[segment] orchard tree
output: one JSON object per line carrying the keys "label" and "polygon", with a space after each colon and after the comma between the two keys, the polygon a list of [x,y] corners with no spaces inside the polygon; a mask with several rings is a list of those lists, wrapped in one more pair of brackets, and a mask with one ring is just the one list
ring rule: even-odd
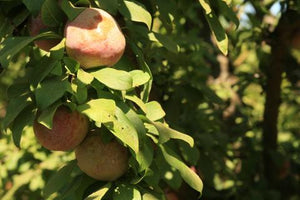
{"label": "orchard tree", "polygon": [[[299,159],[300,102],[296,95],[299,90],[300,0],[268,0],[264,1],[246,0],[89,0],[0,0],[0,43],[1,84],[5,82],[5,89],[1,88],[0,102],[5,100],[5,118],[0,106],[1,129],[0,154],[1,165],[0,172],[0,196],[2,200],[19,199],[79,199],[150,200],[205,199],[296,199],[299,191]],[[10,146],[10,137],[17,148]]]}

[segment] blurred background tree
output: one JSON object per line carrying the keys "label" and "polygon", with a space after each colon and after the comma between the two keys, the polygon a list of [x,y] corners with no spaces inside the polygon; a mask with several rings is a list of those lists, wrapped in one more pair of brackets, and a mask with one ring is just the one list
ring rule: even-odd
{"label": "blurred background tree", "polygon": [[[185,143],[178,142],[178,148],[183,157],[194,162],[188,163],[193,166],[204,182],[203,199],[247,199],[251,200],[268,199],[300,200],[300,182],[300,33],[300,0],[266,0],[262,1],[250,0],[219,0],[215,1],[169,0],[147,0],[142,2],[153,17],[153,30],[156,34],[148,34],[140,24],[127,23],[125,33],[140,43],[145,59],[152,71],[154,80],[150,98],[159,101],[166,112],[166,120],[172,127],[189,134],[195,139],[197,150],[186,152]],[[74,157],[71,153],[51,153],[41,148],[33,138],[33,134],[25,128],[21,151],[14,146],[10,134],[1,134],[0,147],[0,199],[41,199],[41,192],[52,173]],[[26,60],[26,56],[20,54],[13,60],[9,69],[1,70],[0,85],[0,118],[4,118],[7,101],[6,90],[9,85],[24,74],[22,66]],[[10,1],[0,1],[0,32],[2,37],[6,34],[18,35],[27,22],[18,23],[17,17],[12,21],[4,21],[13,17],[16,12],[8,6]],[[165,191],[177,193],[178,199],[197,199],[197,194],[185,185],[175,182]],[[219,25],[224,28],[226,34],[211,33],[210,28]],[[210,17],[205,2],[209,4],[220,24]],[[109,1],[99,1],[100,5],[109,10]],[[27,9],[23,1],[18,1],[20,10]],[[218,38],[228,36],[228,49],[223,47],[227,40]],[[12,33],[5,33],[9,26]]]}

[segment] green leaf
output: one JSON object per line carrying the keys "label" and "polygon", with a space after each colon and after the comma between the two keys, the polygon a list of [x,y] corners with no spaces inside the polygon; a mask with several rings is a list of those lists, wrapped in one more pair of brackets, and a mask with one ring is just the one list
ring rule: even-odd
{"label": "green leaf", "polygon": [[83,8],[79,7],[75,7],[70,1],[66,0],[62,0],[61,5],[61,7],[64,12],[67,16],[70,21],[74,20],[80,13],[86,9],[85,7]]}
{"label": "green leaf", "polygon": [[19,114],[22,110],[32,102],[31,98],[27,95],[22,95],[24,96],[21,96],[11,99],[8,104],[7,108],[6,115],[3,120],[3,128],[6,129],[9,125]]}
{"label": "green leaf", "polygon": [[72,171],[76,164],[76,161],[72,161],[57,171],[49,180],[45,186],[43,190],[44,198],[46,198],[46,199],[52,194],[59,191],[65,184],[67,184],[70,179],[70,176]]}
{"label": "green leaf", "polygon": [[180,49],[179,45],[173,40],[169,37],[168,36],[153,32],[152,32],[148,34],[149,39],[152,41],[157,42],[167,49],[168,50],[174,53],[178,53]]}
{"label": "green leaf", "polygon": [[32,124],[35,118],[35,112],[31,106],[28,106],[17,116],[14,123],[13,122],[12,131],[13,140],[15,145],[20,148],[20,146],[21,136],[24,128],[29,125],[33,125]]}
{"label": "green leaf", "polygon": [[126,71],[118,70],[111,68],[104,68],[94,72],[90,73],[99,81],[108,87],[117,90],[127,90],[132,88],[133,82],[131,75],[127,72]]}
{"label": "green leaf", "polygon": [[148,100],[152,85],[153,79],[152,73],[149,67],[145,61],[143,53],[139,47],[132,41],[128,40],[130,41],[128,41],[134,53],[137,58],[137,60],[143,71],[147,72],[150,76],[150,80],[144,85],[143,90],[141,93],[141,97],[144,102],[147,102]]}
{"label": "green leaf", "polygon": [[101,200],[109,190],[111,186],[111,183],[107,183],[109,184],[104,185],[102,188],[91,194],[83,200]]}
{"label": "green leaf", "polygon": [[22,0],[22,1],[30,12],[35,16],[38,14],[45,0]]}
{"label": "green leaf", "polygon": [[45,0],[45,1],[42,6],[41,13],[42,14],[41,16],[44,24],[50,27],[54,27],[57,26],[64,21],[64,14],[60,8],[58,4],[57,0]]}
{"label": "green leaf", "polygon": [[138,134],[136,130],[130,121],[120,108],[117,107],[116,109],[116,113],[115,114],[116,118],[113,122],[105,123],[104,124],[112,133],[124,143],[127,144],[136,154],[139,150],[139,141]]}
{"label": "green leaf", "polygon": [[143,70],[135,70],[128,72],[131,74],[133,81],[133,87],[136,87],[142,85],[146,83],[150,80],[150,75],[146,72],[141,71]]}
{"label": "green leaf", "polygon": [[207,20],[214,37],[216,41],[217,45],[221,52],[225,55],[227,55],[228,51],[228,38],[226,33],[224,29],[220,23],[217,17],[214,12],[212,12],[210,13],[205,15],[205,16]]}
{"label": "green leaf", "polygon": [[76,73],[80,67],[80,64],[75,60],[69,57],[64,57],[63,61],[65,64],[68,70],[72,73]]}
{"label": "green leaf", "polygon": [[151,14],[144,8],[144,6],[140,3],[131,1],[127,1],[125,0],[123,5],[119,6],[119,10],[122,15],[126,17],[132,21],[145,23],[150,31],[151,28],[152,20]]}
{"label": "green leaf", "polygon": [[59,79],[49,79],[42,82],[42,83],[38,85],[37,89],[35,91],[36,102],[38,107],[43,110],[62,97],[67,91],[72,92],[70,84],[67,79],[63,80]]}
{"label": "green leaf", "polygon": [[37,121],[41,124],[48,128],[48,129],[52,129],[53,125],[53,118],[55,113],[57,109],[61,104],[61,102],[59,102],[49,107],[43,111],[41,112],[40,116],[39,116]]}
{"label": "green leaf", "polygon": [[65,38],[63,38],[60,42],[60,43],[50,49],[51,55],[50,57],[55,59],[60,60],[62,59],[64,55],[65,45]]}
{"label": "green leaf", "polygon": [[140,192],[135,188],[133,186],[122,184],[114,189],[113,198],[113,200],[142,200],[142,198]]}
{"label": "green leaf", "polygon": [[62,38],[58,35],[52,32],[45,32],[33,37],[11,37],[4,40],[1,44],[2,48],[0,51],[0,63],[4,66],[2,67],[7,67],[9,63],[10,60],[20,51],[26,46],[35,40],[45,38],[51,38],[58,39]]}
{"label": "green leaf", "polygon": [[221,1],[217,1],[219,7],[222,14],[223,15],[233,22],[236,26],[236,30],[238,28],[239,24],[239,20],[235,12],[231,9],[227,3],[229,2]]}
{"label": "green leaf", "polygon": [[145,104],[146,108],[146,117],[150,119],[151,121],[155,121],[161,119],[165,116],[165,113],[160,104],[156,101],[152,101],[150,102],[149,102]]}
{"label": "green leaf", "polygon": [[146,107],[145,103],[139,98],[135,95],[125,95],[125,99],[127,99],[133,102],[138,105],[141,109],[142,111],[146,113],[147,108]]}
{"label": "green leaf", "polygon": [[33,72],[31,77],[29,78],[33,81],[31,81],[34,87],[36,87],[38,84],[39,83],[44,80],[45,77],[56,67],[60,65],[60,63],[59,61],[45,55],[35,66],[35,68]]}
{"label": "green leaf", "polygon": [[208,4],[209,0],[199,0],[200,3],[202,7],[205,11],[205,14],[209,14],[213,11],[212,10],[209,3]]}
{"label": "green leaf", "polygon": [[135,158],[139,164],[139,172],[146,170],[151,164],[153,160],[154,153],[153,152],[153,147],[151,142],[149,138],[147,136],[141,146],[140,151],[136,154]]}
{"label": "green leaf", "polygon": [[107,99],[94,99],[96,100],[92,100],[82,105],[78,106],[77,110],[82,113],[86,115],[91,119],[96,122],[101,123],[110,122],[114,120],[114,116],[116,111],[116,105],[114,101],[115,100]]}
{"label": "green leaf", "polygon": [[91,84],[92,80],[93,82],[94,77],[90,74],[81,69],[79,69],[77,73],[77,76],[78,80],[82,82],[83,84],[87,85]]}
{"label": "green leaf", "polygon": [[116,14],[118,7],[118,0],[102,0],[99,2],[98,0],[99,4],[99,7],[102,9],[107,11],[111,14]]}
{"label": "green leaf", "polygon": [[142,199],[145,200],[160,200],[160,199],[153,195],[149,193],[145,193],[144,195],[143,193]]}
{"label": "green leaf", "polygon": [[21,82],[19,83],[15,83],[8,88],[7,91],[7,95],[8,99],[17,98],[15,97],[21,96],[25,94],[29,91],[29,84],[26,82]]}
{"label": "green leaf", "polygon": [[187,184],[188,184],[194,189],[201,193],[202,193],[203,185],[202,181],[198,175],[181,161],[179,158],[179,156],[175,154],[172,150],[167,147],[160,145],[160,148],[165,159],[169,164],[171,166],[175,168],[180,172],[181,176]]}
{"label": "green leaf", "polygon": [[156,128],[159,132],[159,142],[162,144],[166,142],[170,139],[177,139],[182,140],[189,144],[192,148],[194,145],[194,141],[192,137],[188,135],[177,131],[166,126],[160,122],[152,122],[152,123]]}

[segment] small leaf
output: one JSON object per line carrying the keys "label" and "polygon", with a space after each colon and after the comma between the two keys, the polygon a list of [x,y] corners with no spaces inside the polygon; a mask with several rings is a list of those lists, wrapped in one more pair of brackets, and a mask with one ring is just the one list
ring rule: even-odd
{"label": "small leaf", "polygon": [[127,99],[133,102],[139,106],[142,110],[142,111],[146,113],[147,108],[146,107],[145,103],[140,99],[136,96],[134,95],[125,95],[125,99]]}
{"label": "small leaf", "polygon": [[142,198],[140,192],[135,188],[132,186],[123,184],[115,188],[113,195],[113,200],[131,200],[142,200]]}
{"label": "small leaf", "polygon": [[88,73],[81,69],[79,69],[77,73],[77,77],[79,81],[80,81],[84,84],[87,85],[91,84],[92,80],[93,82],[94,77]]}
{"label": "small leaf", "polygon": [[133,82],[131,75],[127,72],[126,71],[118,70],[111,68],[105,68],[91,73],[96,79],[108,87],[117,90],[127,90],[132,88]]}
{"label": "small leaf", "polygon": [[151,28],[152,20],[151,14],[146,10],[142,4],[137,2],[128,1],[124,0],[124,5],[121,5],[119,8],[120,13],[132,21],[145,23],[150,31]]}
{"label": "small leaf", "polygon": [[111,183],[109,183],[105,185],[95,192],[91,194],[83,200],[101,200],[109,190],[111,186]]}
{"label": "small leaf", "polygon": [[149,102],[145,104],[146,108],[146,117],[150,119],[151,121],[155,121],[161,119],[165,116],[165,113],[160,104],[156,101],[152,101],[150,102]]}
{"label": "small leaf", "polygon": [[72,73],[76,73],[80,67],[80,64],[75,60],[69,57],[64,57],[63,61],[65,64],[68,70]]}
{"label": "small leaf", "polygon": [[64,18],[64,14],[61,10],[58,4],[57,0],[45,0],[45,2],[43,3],[41,11],[42,15],[42,19],[45,25],[49,26],[50,27],[57,26],[61,23],[62,23]]}
{"label": "small leaf", "polygon": [[145,193],[145,195],[144,193],[142,199],[145,200],[160,200],[160,199],[153,195],[149,193]]}
{"label": "small leaf", "polygon": [[212,12],[212,10],[209,3],[208,4],[209,0],[199,0],[200,3],[202,7],[205,11],[205,14],[208,14]]}
{"label": "small leaf", "polygon": [[133,81],[133,87],[136,87],[142,85],[146,83],[150,80],[150,75],[146,72],[141,71],[143,70],[135,70],[128,72],[131,74]]}
{"label": "small leaf", "polygon": [[70,179],[70,175],[72,171],[76,164],[76,161],[72,161],[57,171],[49,180],[45,186],[43,190],[44,197],[47,199],[47,197],[48,197],[52,194],[59,191],[65,184],[67,184]]}
{"label": "small leaf", "polygon": [[91,119],[96,122],[101,123],[110,122],[114,120],[114,116],[116,111],[116,105],[114,101],[110,99],[94,99],[96,100],[92,100],[82,105],[78,106],[77,110],[82,113],[86,115]]}
{"label": "small leaf", "polygon": [[38,107],[43,110],[49,106],[60,98],[68,91],[70,92],[71,91],[71,87],[69,82],[65,79],[66,80],[56,79],[49,79],[42,82],[35,91],[36,102]]}
{"label": "small leaf", "polygon": [[29,97],[28,95],[24,95],[22,96],[21,96],[11,99],[8,104],[7,109],[6,115],[3,120],[3,128],[6,129],[12,121],[16,120],[15,119],[24,108],[29,105],[32,101]]}
{"label": "small leaf", "polygon": [[179,132],[164,125],[160,122],[152,122],[152,123],[156,128],[159,132],[159,141],[161,144],[166,142],[170,139],[177,139],[182,140],[189,144],[192,148],[194,145],[194,141],[192,137],[186,134]]}
{"label": "small leaf", "polygon": [[48,128],[48,129],[52,129],[53,125],[53,118],[55,113],[57,109],[61,104],[61,102],[57,103],[49,107],[43,111],[42,112],[38,118],[37,122],[38,121],[41,124]]}
{"label": "small leaf", "polygon": [[21,136],[24,128],[29,125],[32,125],[33,121],[35,118],[35,112],[32,107],[33,106],[28,106],[17,116],[14,123],[13,124],[12,128],[12,132],[14,144],[18,147],[20,147]]}
{"label": "small leaf", "polygon": [[165,159],[169,164],[171,166],[175,168],[180,172],[181,176],[185,181],[188,184],[194,189],[201,193],[202,193],[203,185],[202,181],[196,173],[187,166],[180,160],[178,155],[177,155],[170,149],[165,146],[161,145],[160,144],[160,148]]}
{"label": "small leaf", "polygon": [[168,36],[153,32],[152,32],[148,34],[149,39],[152,41],[160,43],[161,45],[170,51],[174,53],[178,53],[180,49],[179,45],[175,42],[169,37]]}

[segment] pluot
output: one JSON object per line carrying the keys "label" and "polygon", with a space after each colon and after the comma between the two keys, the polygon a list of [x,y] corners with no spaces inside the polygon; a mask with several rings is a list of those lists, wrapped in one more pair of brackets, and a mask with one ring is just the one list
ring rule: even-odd
{"label": "pluot", "polygon": [[67,107],[61,106],[56,111],[53,118],[53,125],[52,129],[49,129],[45,126],[39,123],[35,120],[33,128],[36,137],[40,144],[47,149],[51,150],[62,151],[67,151],[72,150],[82,142],[86,135],[88,131],[88,120],[86,116],[76,111],[71,112]]}
{"label": "pluot", "polygon": [[95,179],[105,181],[113,181],[117,179],[123,175],[127,171],[128,167],[128,152],[126,148],[115,140],[113,140],[105,144],[102,139],[100,134],[96,133],[92,133],[87,136],[83,142],[75,149],[75,153],[78,165],[81,170],[89,176]]}
{"label": "pluot", "polygon": [[117,23],[111,15],[105,11],[100,9],[94,8],[87,8],[77,16],[74,20],[67,23],[65,29],[66,46],[66,50],[68,55],[76,60],[81,64],[82,68],[86,69],[101,66],[111,66],[118,62],[122,55],[123,55],[126,43],[125,38],[119,27]]}

